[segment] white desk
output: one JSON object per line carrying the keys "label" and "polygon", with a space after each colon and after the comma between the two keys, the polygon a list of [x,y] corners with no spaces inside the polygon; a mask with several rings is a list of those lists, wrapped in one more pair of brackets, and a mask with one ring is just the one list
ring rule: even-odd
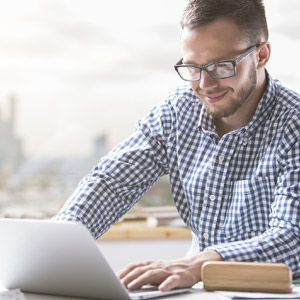
{"label": "white desk", "polygon": [[[201,292],[199,292],[189,293],[177,295],[158,298],[156,299],[159,300],[227,300],[231,299],[212,292],[199,291]],[[90,300],[92,299],[80,298],[66,297],[60,296],[56,296],[46,295],[36,294],[24,293],[26,300]],[[286,298],[281,298],[281,300],[283,300]],[[262,298],[261,300],[265,299],[266,298]],[[273,300],[269,298],[268,300]],[[256,299],[254,300],[258,300],[260,299]]]}
{"label": "white desk", "polygon": [[[197,293],[188,295],[184,295],[170,296],[163,298],[157,298],[157,300],[209,300],[228,300],[228,298],[212,293],[207,292],[205,293]],[[55,296],[36,294],[31,294],[25,293],[26,300],[90,300],[92,299],[78,298],[73,298],[67,297]],[[284,298],[280,299],[280,300],[284,300]],[[261,300],[266,300],[262,298]],[[279,299],[273,299],[273,300],[277,300]],[[258,300],[260,299],[256,299],[254,300]],[[268,299],[268,300],[272,300],[272,299]]]}
{"label": "white desk", "polygon": [[[173,300],[223,300],[227,299],[223,297],[214,293],[208,292],[196,292],[194,293],[189,293],[172,296],[168,296],[164,298],[156,298],[159,300],[159,299],[164,300],[162,299]],[[80,298],[76,298],[57,296],[34,294],[24,293],[26,300],[92,300],[90,299]]]}

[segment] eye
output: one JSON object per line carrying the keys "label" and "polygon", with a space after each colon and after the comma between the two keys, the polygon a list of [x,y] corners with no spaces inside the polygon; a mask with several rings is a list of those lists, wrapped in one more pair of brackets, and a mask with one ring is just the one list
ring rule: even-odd
{"label": "eye", "polygon": [[220,63],[215,63],[211,65],[208,67],[208,71],[211,72],[212,75],[218,78],[221,78],[231,76],[234,74],[234,67],[232,63],[233,62],[218,62]]}
{"label": "eye", "polygon": [[188,72],[192,75],[200,73],[198,72],[200,71],[196,68],[191,66],[192,67],[187,67]]}

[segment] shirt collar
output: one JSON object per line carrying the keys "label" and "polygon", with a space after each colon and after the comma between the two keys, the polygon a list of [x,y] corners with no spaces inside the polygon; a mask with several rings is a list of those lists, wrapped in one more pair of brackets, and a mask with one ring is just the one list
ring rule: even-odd
{"label": "shirt collar", "polygon": [[[276,91],[275,81],[274,81],[266,70],[267,87],[258,105],[254,115],[251,121],[245,126],[230,133],[242,133],[247,132],[247,135],[251,135],[259,126],[267,120],[269,116],[273,111],[276,101],[275,95]],[[198,125],[201,131],[208,134],[216,133],[213,119],[204,106],[202,106],[199,119]]]}

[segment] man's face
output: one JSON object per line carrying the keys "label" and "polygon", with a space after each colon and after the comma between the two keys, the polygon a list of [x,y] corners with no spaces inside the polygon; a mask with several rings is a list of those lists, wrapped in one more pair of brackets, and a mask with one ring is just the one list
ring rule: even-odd
{"label": "man's face", "polygon": [[[235,76],[227,79],[213,79],[206,71],[202,71],[201,81],[191,82],[191,86],[195,93],[202,101],[204,105],[209,112],[215,119],[224,118],[237,114],[253,98],[257,83],[257,72],[253,56],[250,56],[237,65],[237,72]],[[252,45],[247,44],[239,28],[232,22],[228,20],[217,20],[207,25],[192,29],[185,28],[182,32],[182,40],[183,64],[205,65],[223,60],[236,58],[240,55]]]}

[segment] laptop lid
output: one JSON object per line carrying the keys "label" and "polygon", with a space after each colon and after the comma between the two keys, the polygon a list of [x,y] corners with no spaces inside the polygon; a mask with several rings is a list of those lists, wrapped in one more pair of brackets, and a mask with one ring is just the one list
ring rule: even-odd
{"label": "laptop lid", "polygon": [[[121,300],[153,298],[167,294],[156,291],[152,291],[145,293],[135,293],[131,297],[126,289],[122,284],[104,257],[95,241],[85,226],[80,223],[70,222],[63,222],[59,223],[43,220],[11,219],[0,219],[0,235],[1,239],[0,256],[0,286],[10,289],[19,288],[25,292],[102,299],[116,299]],[[178,289],[169,292],[176,293],[187,291],[189,289]]]}

